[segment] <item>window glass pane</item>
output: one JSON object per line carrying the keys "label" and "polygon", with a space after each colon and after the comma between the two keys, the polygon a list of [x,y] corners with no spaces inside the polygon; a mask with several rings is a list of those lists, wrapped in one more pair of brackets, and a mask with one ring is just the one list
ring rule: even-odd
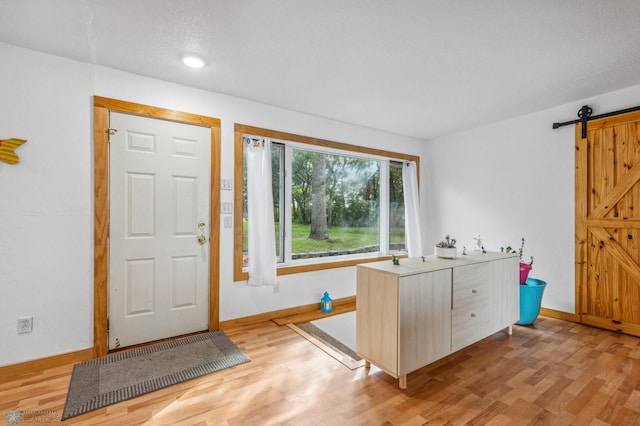
{"label": "window glass pane", "polygon": [[292,260],[355,254],[360,253],[379,252],[380,165],[378,161],[358,159],[346,156],[313,152],[294,148],[292,157]]}
{"label": "window glass pane", "polygon": [[389,171],[389,250],[392,251],[406,250],[405,238],[405,218],[402,170],[402,163],[391,161]]}
{"label": "window glass pane", "polygon": [[271,155],[272,157],[272,190],[273,198],[274,220],[274,226],[276,250],[276,256],[279,262],[283,262],[283,253],[282,248],[284,244],[284,228],[282,225],[284,222],[284,205],[283,201],[284,195],[283,191],[284,187],[284,146],[276,143],[272,143]]}

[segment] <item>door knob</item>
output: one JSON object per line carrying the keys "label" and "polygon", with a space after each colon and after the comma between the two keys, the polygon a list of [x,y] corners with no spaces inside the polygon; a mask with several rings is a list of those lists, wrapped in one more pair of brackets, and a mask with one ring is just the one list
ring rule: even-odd
{"label": "door knob", "polygon": [[197,240],[200,245],[204,245],[206,242],[206,238],[204,235],[204,229],[206,226],[207,225],[203,222],[199,222],[198,225],[197,225],[201,233],[202,234],[198,236]]}

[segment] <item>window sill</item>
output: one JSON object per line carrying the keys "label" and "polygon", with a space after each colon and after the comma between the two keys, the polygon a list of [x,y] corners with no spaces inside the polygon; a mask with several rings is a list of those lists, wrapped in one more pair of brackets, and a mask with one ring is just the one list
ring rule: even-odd
{"label": "window sill", "polygon": [[[358,264],[366,263],[385,260],[389,260],[392,255],[380,255],[380,256],[360,258],[328,262],[319,262],[278,267],[276,272],[278,276],[324,270],[355,266]],[[248,280],[248,272],[242,270],[238,271],[236,270],[234,274],[234,281],[244,281]],[[406,253],[405,255],[400,255],[400,257],[406,257]]]}

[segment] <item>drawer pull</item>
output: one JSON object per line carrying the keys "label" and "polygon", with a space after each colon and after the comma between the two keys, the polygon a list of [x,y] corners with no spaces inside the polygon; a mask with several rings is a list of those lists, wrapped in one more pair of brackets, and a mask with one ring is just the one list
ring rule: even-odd
{"label": "drawer pull", "polygon": [[475,313],[471,313],[470,315],[473,319],[474,317],[475,319],[476,315]]}
{"label": "drawer pull", "polygon": [[472,291],[471,292],[475,294],[476,292],[477,294],[477,290],[476,289],[472,289]]}

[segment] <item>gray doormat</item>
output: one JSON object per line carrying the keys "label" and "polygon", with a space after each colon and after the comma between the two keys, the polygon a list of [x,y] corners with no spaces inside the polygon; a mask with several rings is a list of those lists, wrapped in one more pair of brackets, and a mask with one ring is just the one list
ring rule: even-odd
{"label": "gray doormat", "polygon": [[349,368],[353,370],[364,366],[365,361],[357,355],[355,351],[321,329],[309,322],[304,323],[292,324],[287,324],[290,328],[334,358]]}
{"label": "gray doormat", "polygon": [[120,352],[74,365],[71,381],[63,414],[61,420],[63,420],[170,386],[250,361],[248,357],[221,331],[215,331],[133,350]]}

